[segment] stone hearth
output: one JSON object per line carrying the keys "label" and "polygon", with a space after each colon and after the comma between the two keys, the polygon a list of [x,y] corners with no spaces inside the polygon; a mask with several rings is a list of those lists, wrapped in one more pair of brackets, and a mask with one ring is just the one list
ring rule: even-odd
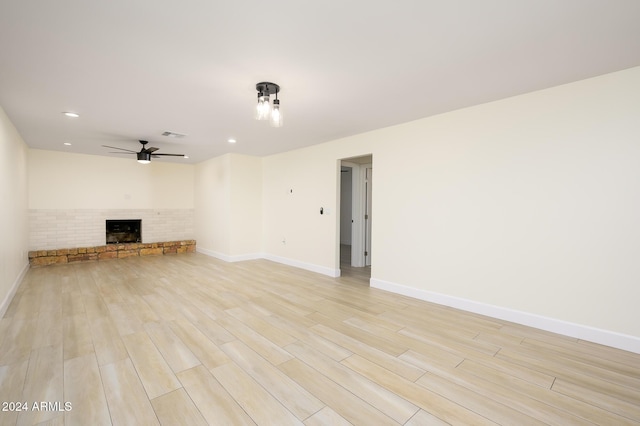
{"label": "stone hearth", "polygon": [[196,246],[196,240],[184,240],[180,241],[146,243],[112,244],[99,246],[64,249],[30,251],[28,255],[30,266],[44,266],[54,264],[59,264],[89,261],[95,261],[136,256],[161,255],[183,253],[191,253],[195,252]]}

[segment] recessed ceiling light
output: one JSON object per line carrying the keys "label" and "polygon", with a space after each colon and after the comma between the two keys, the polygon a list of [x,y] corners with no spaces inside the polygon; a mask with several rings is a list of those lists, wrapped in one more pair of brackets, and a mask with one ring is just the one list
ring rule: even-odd
{"label": "recessed ceiling light", "polygon": [[68,142],[64,142],[63,144],[67,146],[71,146],[72,144]]}
{"label": "recessed ceiling light", "polygon": [[68,117],[77,118],[79,117],[79,114],[72,112],[63,112],[64,115]]}
{"label": "recessed ceiling light", "polygon": [[228,143],[232,143],[232,144],[236,143],[236,140],[231,138],[229,140],[228,138]]}

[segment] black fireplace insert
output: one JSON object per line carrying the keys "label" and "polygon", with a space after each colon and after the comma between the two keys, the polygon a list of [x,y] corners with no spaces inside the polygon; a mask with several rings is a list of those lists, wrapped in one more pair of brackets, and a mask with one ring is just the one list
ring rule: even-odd
{"label": "black fireplace insert", "polygon": [[106,220],[106,244],[129,243],[138,243],[142,242],[141,233],[141,219],[135,219],[131,220]]}

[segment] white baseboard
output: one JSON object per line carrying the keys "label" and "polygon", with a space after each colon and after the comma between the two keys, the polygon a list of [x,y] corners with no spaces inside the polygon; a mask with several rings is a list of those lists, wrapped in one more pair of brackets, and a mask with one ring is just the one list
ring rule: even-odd
{"label": "white baseboard", "polygon": [[303,262],[293,259],[286,258],[269,254],[263,254],[262,258],[283,264],[299,268],[318,273],[332,277],[340,277],[340,269],[335,269],[319,265],[312,264]]}
{"label": "white baseboard", "polygon": [[534,314],[447,295],[414,288],[382,280],[371,278],[370,283],[371,287],[384,290],[422,300],[463,310],[536,328],[624,350],[640,354],[640,338],[633,336],[583,325]]}
{"label": "white baseboard", "polygon": [[263,255],[259,253],[248,254],[238,255],[232,256],[210,250],[196,247],[196,251],[199,253],[222,260],[226,262],[236,262],[250,260],[259,259],[263,258]]}
{"label": "white baseboard", "polygon": [[340,269],[334,269],[318,265],[303,262],[293,259],[286,258],[269,254],[259,253],[231,256],[210,250],[197,247],[195,251],[227,262],[234,262],[258,259],[264,259],[310,271],[333,277],[340,277]]}
{"label": "white baseboard", "polygon": [[23,280],[29,268],[29,263],[27,262],[12,285],[9,291],[0,305],[0,319],[3,318],[19,286]]}

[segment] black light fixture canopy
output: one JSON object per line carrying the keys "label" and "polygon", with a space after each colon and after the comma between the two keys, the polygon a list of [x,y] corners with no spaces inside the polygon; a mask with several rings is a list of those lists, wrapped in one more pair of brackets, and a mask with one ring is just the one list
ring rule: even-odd
{"label": "black light fixture canopy", "polygon": [[274,83],[268,82],[261,82],[256,84],[256,91],[261,92],[266,95],[275,94],[277,94],[280,90],[280,86]]}

